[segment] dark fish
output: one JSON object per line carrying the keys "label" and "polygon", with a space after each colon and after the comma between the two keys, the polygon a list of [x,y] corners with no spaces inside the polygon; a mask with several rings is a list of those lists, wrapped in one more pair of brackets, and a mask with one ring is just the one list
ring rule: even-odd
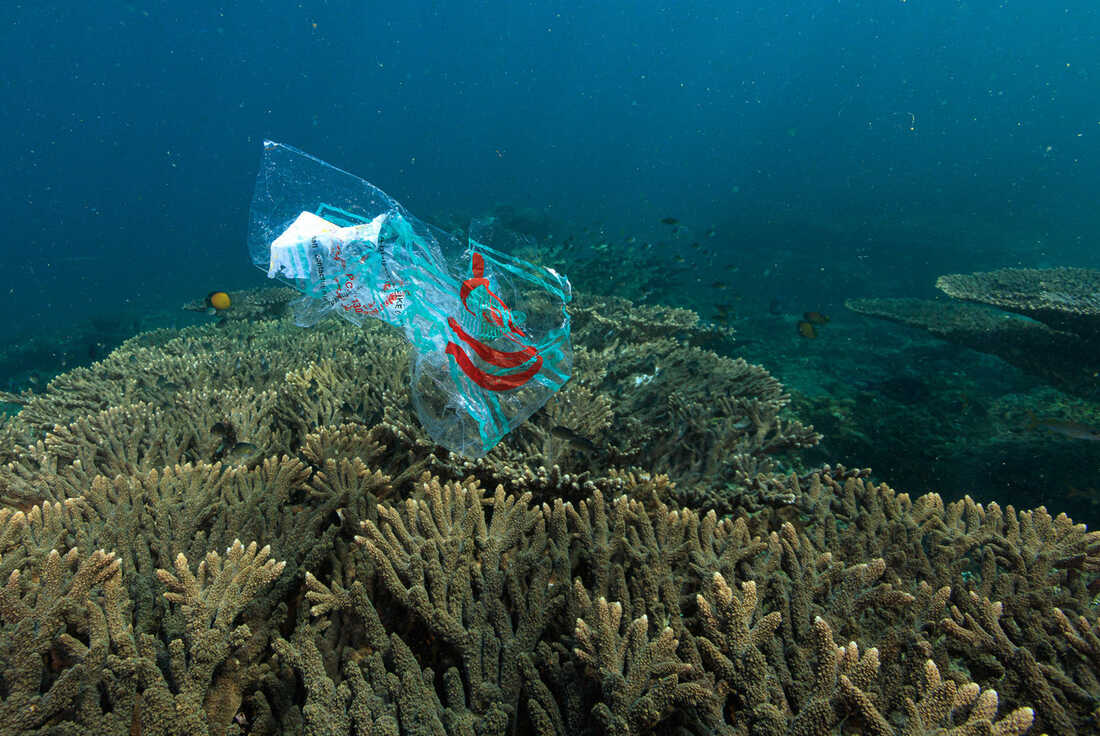
{"label": "dark fish", "polygon": [[706,237],[711,238],[715,237],[717,234],[716,228],[712,227],[713,228],[708,229],[706,233]]}
{"label": "dark fish", "polygon": [[679,222],[677,218],[671,217],[664,217],[660,222],[666,225],[677,225]]}
{"label": "dark fish", "polygon": [[779,315],[783,314],[783,305],[782,300],[777,297],[770,300],[768,310],[771,315]]}
{"label": "dark fish", "polygon": [[727,287],[727,283],[720,281],[716,281],[711,284],[712,288],[720,290],[725,290]]}
{"label": "dark fish", "polygon": [[246,465],[257,458],[260,449],[255,445],[247,442],[238,442],[227,452],[220,459],[223,464],[229,466],[233,466]]}
{"label": "dark fish", "polygon": [[827,324],[830,320],[828,316],[816,311],[810,311],[803,314],[804,320],[816,325]]}
{"label": "dark fish", "polygon": [[804,338],[813,339],[817,337],[817,333],[813,324],[808,321],[804,320],[797,323],[797,330],[799,335]]}
{"label": "dark fish", "polygon": [[598,451],[597,446],[589,439],[564,426],[557,425],[550,429],[551,435],[555,437],[566,441],[573,445],[579,450],[587,454],[592,454]]}
{"label": "dark fish", "polygon": [[156,384],[157,388],[161,390],[173,392],[179,390],[180,385],[162,376],[158,376]]}
{"label": "dark fish", "polygon": [[674,256],[674,260],[678,263],[684,263],[686,259],[685,258],[684,256],[677,254],[678,255]]}
{"label": "dark fish", "polygon": [[701,244],[697,241],[693,242],[692,242],[690,247],[697,250],[701,247]]}

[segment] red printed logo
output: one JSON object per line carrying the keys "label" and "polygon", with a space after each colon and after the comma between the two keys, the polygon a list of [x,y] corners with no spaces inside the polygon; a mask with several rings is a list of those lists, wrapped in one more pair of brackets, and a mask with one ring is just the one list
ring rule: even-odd
{"label": "red printed logo", "polygon": [[[543,359],[535,348],[521,339],[528,336],[513,322],[510,309],[490,288],[489,281],[484,278],[484,260],[480,254],[474,253],[472,257],[472,277],[464,281],[460,290],[460,298],[465,309],[476,318],[483,319],[495,327],[504,330],[503,335],[522,349],[514,351],[503,351],[492,348],[465,331],[454,317],[448,317],[448,324],[457,338],[471,350],[483,362],[504,370],[518,368],[531,361],[530,365],[518,372],[499,374],[489,374],[476,365],[462,346],[452,341],[447,344],[446,353],[452,356],[465,375],[481,388],[492,391],[501,391],[515,389],[529,382],[541,369]],[[480,288],[484,290],[485,300],[479,314],[474,311],[468,301],[471,293]]]}

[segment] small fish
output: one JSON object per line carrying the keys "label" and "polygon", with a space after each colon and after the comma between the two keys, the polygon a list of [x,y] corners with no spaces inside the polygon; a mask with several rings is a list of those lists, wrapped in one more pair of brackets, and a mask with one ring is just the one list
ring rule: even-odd
{"label": "small fish", "polygon": [[252,443],[246,442],[238,442],[227,452],[220,459],[224,465],[231,466],[247,465],[256,458],[259,453],[259,448]]}
{"label": "small fish", "polygon": [[664,217],[660,222],[666,225],[671,225],[673,226],[679,223],[679,219],[672,217]]}
{"label": "small fish", "polygon": [[1037,419],[1033,414],[1028,429],[1038,429],[1053,434],[1073,439],[1092,441],[1100,441],[1100,429],[1079,422],[1054,419]]}
{"label": "small fish", "polygon": [[732,264],[728,264],[724,267],[726,271],[733,272],[737,272],[739,269],[738,265]]}
{"label": "small fish", "polygon": [[690,247],[696,250],[700,249],[701,245],[698,241],[694,241],[696,242],[692,242]]}
{"label": "small fish", "polygon": [[674,260],[678,263],[684,263],[686,260],[684,256],[677,254],[678,255],[674,256]]}
{"label": "small fish", "polygon": [[830,319],[828,316],[816,311],[810,311],[804,313],[803,317],[805,321],[815,325],[820,325],[828,323]]}
{"label": "small fish", "polygon": [[804,338],[813,339],[817,337],[817,333],[816,329],[812,323],[805,320],[797,322],[797,330],[799,335]]}
{"label": "small fish", "polygon": [[555,425],[550,431],[551,435],[559,439],[567,441],[579,450],[587,454],[593,454],[599,451],[594,442],[571,429],[560,425]]}
{"label": "small fish", "polygon": [[716,281],[712,283],[711,287],[715,289],[721,290],[725,290],[727,287],[727,283],[720,281]]}
{"label": "small fish", "polygon": [[717,233],[717,232],[716,228],[712,227],[708,229],[706,233],[706,237],[711,238],[712,238],[716,237]]}
{"label": "small fish", "polygon": [[159,376],[156,381],[156,385],[159,390],[174,392],[180,390],[180,385],[168,379],[163,376]]}
{"label": "small fish", "polygon": [[223,291],[215,291],[209,293],[205,299],[206,306],[213,309],[217,312],[223,311],[227,309],[231,306],[231,300],[229,294]]}

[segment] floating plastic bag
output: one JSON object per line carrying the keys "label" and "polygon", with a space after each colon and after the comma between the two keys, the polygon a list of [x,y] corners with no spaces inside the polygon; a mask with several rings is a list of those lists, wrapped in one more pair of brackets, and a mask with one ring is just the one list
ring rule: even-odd
{"label": "floating plastic bag", "polygon": [[272,278],[280,278],[305,294],[294,306],[295,323],[307,327],[333,312],[358,325],[371,317],[399,327],[414,347],[411,394],[420,421],[436,443],[468,457],[482,457],[511,430],[544,405],[571,376],[570,320],[564,306],[572,299],[569,279],[548,268],[538,267],[488,246],[499,238],[491,220],[472,224],[467,243],[411,216],[402,206],[370,183],[289,146],[266,140],[251,208],[248,241],[252,261]]}

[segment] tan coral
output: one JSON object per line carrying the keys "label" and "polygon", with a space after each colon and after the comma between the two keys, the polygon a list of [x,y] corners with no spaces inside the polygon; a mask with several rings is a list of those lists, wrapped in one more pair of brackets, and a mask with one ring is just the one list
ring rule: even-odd
{"label": "tan coral", "polygon": [[593,679],[599,682],[606,701],[597,705],[593,713],[609,734],[623,736],[652,729],[681,704],[702,705],[713,697],[713,688],[691,664],[681,661],[675,654],[678,642],[671,628],[666,626],[653,639],[648,636],[648,618],[645,614],[629,622],[622,620],[622,606],[601,597],[585,604],[589,611],[584,618],[577,618],[575,633],[578,644],[573,651]]}

